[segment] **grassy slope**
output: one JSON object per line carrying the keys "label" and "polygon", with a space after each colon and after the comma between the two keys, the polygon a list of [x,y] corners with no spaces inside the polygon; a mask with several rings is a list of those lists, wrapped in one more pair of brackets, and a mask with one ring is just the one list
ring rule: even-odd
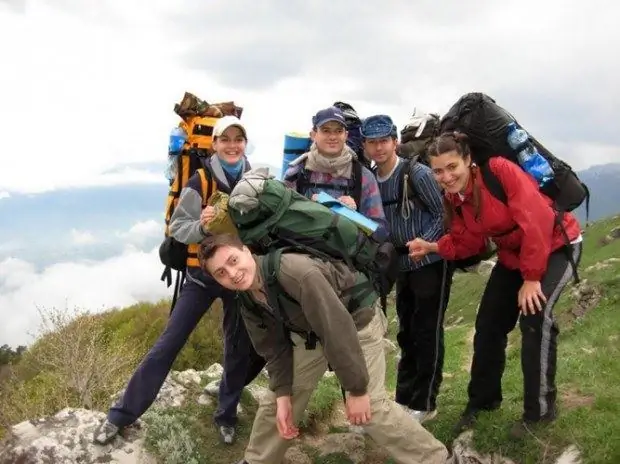
{"label": "grassy slope", "polygon": [[[585,271],[589,266],[611,257],[620,257],[620,240],[601,247],[600,240],[612,227],[620,225],[620,219],[610,219],[596,224],[586,231],[583,259],[581,265],[581,278],[599,287],[604,295],[600,304],[581,318],[574,316],[571,310],[575,307],[569,287],[556,307],[561,332],[559,340],[557,381],[560,400],[560,415],[555,424],[545,430],[538,430],[521,442],[511,442],[506,435],[510,426],[520,416],[522,404],[522,378],[520,366],[520,335],[518,329],[511,334],[503,386],[504,402],[500,411],[484,415],[476,429],[474,445],[481,451],[499,451],[519,462],[553,462],[553,458],[569,443],[575,443],[583,453],[585,463],[620,462],[620,443],[611,439],[620,435],[620,385],[620,365],[617,361],[620,350],[618,336],[620,332],[620,263],[614,263],[608,269]],[[440,439],[447,440],[450,436],[450,428],[456,421],[465,404],[471,346],[469,340],[472,334],[471,329],[483,279],[477,276],[461,276],[457,279],[448,312],[448,327],[452,318],[463,316],[463,322],[446,332],[446,371],[449,376],[444,382],[439,400],[440,416],[429,427]]]}
{"label": "grassy slope", "polygon": [[[561,411],[558,421],[545,430],[533,431],[532,435],[519,442],[509,440],[508,431],[513,422],[520,417],[522,400],[522,382],[519,354],[520,335],[518,329],[511,334],[504,383],[504,403],[500,411],[483,415],[476,429],[474,444],[480,452],[498,452],[522,463],[550,463],[570,443],[576,444],[582,452],[585,464],[620,462],[620,446],[614,438],[620,435],[620,366],[617,362],[619,351],[620,318],[617,313],[620,308],[620,264],[615,262],[610,268],[586,272],[586,267],[611,257],[620,257],[620,239],[606,246],[600,246],[600,240],[611,228],[620,224],[620,219],[611,219],[595,224],[586,231],[581,277],[598,286],[603,291],[603,298],[597,308],[578,319],[570,312],[574,305],[568,287],[556,309],[561,326],[557,383],[558,381]],[[459,275],[455,281],[446,320],[446,356],[444,380],[439,400],[440,415],[427,427],[446,443],[451,439],[451,429],[465,405],[471,349],[472,328],[476,310],[486,278],[475,275]],[[212,427],[193,426],[201,442],[208,445],[201,454],[201,461],[216,464],[229,462],[242,456],[243,439],[231,450],[214,442]],[[331,379],[324,382],[313,398],[310,416],[318,421],[327,416],[333,407],[342,407],[337,385]],[[392,392],[395,385],[395,358],[389,354],[387,386]],[[314,463],[348,463],[348,459],[338,454],[322,458],[314,457]],[[383,458],[369,447],[368,463],[392,462]],[[252,415],[241,418],[242,436],[247,436]],[[394,339],[397,327],[392,307],[390,314],[390,338]],[[309,419],[306,434],[316,430],[316,425]],[[198,423],[208,421],[206,410]],[[217,452],[205,452],[212,445]],[[332,432],[343,431],[333,427]]]}
{"label": "grassy slope", "polygon": [[[603,291],[603,299],[596,309],[577,319],[571,312],[574,303],[566,290],[557,307],[561,331],[559,348],[558,383],[561,409],[558,421],[546,430],[538,431],[521,442],[510,442],[506,434],[510,426],[521,414],[522,384],[519,356],[519,334],[517,329],[511,334],[506,371],[504,377],[504,403],[500,411],[484,415],[476,428],[475,445],[481,452],[498,451],[521,463],[549,463],[569,443],[575,443],[584,454],[584,463],[620,462],[620,444],[616,444],[620,435],[620,365],[617,361],[620,348],[620,318],[617,313],[620,308],[620,263],[615,263],[609,268],[587,272],[586,267],[611,257],[620,257],[620,240],[601,247],[600,240],[612,227],[620,225],[620,218],[600,222],[587,229],[581,275]],[[190,400],[184,407],[167,411],[153,411],[144,418],[151,426],[148,433],[148,445],[166,463],[198,463],[225,464],[241,459],[256,406],[248,394],[241,400],[245,411],[240,417],[240,441],[232,448],[219,444],[212,422],[212,406],[201,406]],[[486,278],[475,275],[459,275],[455,280],[446,319],[446,354],[444,379],[439,399],[439,416],[428,427],[440,440],[449,441],[451,428],[465,405],[473,323],[477,306]],[[167,317],[166,304],[154,306],[139,305],[102,316],[104,325],[109,328],[115,345],[122,345],[122,340],[137,339],[146,335],[149,340],[137,349],[142,354],[157,336]],[[217,342],[221,310],[218,306],[201,324],[175,365],[178,370],[191,367],[202,369],[210,362],[219,360],[222,351]],[[304,430],[307,436],[327,429],[319,424],[342,404],[339,387],[333,378],[324,380],[312,399]],[[64,398],[56,402],[42,401],[11,418],[31,417],[52,413],[65,404]],[[395,357],[388,354],[387,388],[393,392],[395,384]],[[366,464],[389,463],[370,445]],[[314,459],[315,463],[348,463],[348,459],[337,455]],[[394,339],[397,325],[392,307],[390,313],[390,337]],[[10,399],[35,401],[25,391]],[[127,380],[127,372],[115,379],[119,386]],[[45,386],[48,395],[52,388],[51,384]],[[108,401],[101,398],[99,408]],[[330,431],[342,431],[334,426]],[[71,399],[68,405],[76,406]],[[134,366],[127,366],[130,373]]]}

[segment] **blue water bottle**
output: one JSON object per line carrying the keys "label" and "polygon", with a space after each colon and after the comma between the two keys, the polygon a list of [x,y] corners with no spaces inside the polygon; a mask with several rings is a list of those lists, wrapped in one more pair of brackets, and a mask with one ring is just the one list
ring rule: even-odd
{"label": "blue water bottle", "polygon": [[552,169],[547,161],[538,151],[530,141],[528,133],[523,129],[519,127],[513,122],[508,125],[507,141],[510,147],[516,152],[520,166],[527,172],[535,178],[540,187],[544,186],[548,181],[552,179],[554,174]]}
{"label": "blue water bottle", "polygon": [[186,132],[180,127],[176,127],[172,129],[169,137],[168,154],[168,161],[165,170],[165,176],[171,184],[176,176],[177,158],[181,153],[185,143],[186,143],[188,138]]}

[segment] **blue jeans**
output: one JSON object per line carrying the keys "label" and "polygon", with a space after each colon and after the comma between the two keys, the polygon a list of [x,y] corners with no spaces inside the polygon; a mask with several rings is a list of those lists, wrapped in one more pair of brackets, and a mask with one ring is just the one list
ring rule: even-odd
{"label": "blue jeans", "polygon": [[183,286],[165,329],[138,367],[129,382],[123,396],[108,412],[108,421],[121,428],[131,424],[141,417],[155,400],[176,358],[200,320],[217,298],[222,298],[224,311],[223,325],[224,339],[224,372],[219,391],[219,406],[213,418],[218,425],[234,426],[237,421],[236,411],[243,388],[248,384],[261,372],[265,362],[255,351],[250,340],[233,293],[226,290],[213,281],[202,286],[188,279]]}

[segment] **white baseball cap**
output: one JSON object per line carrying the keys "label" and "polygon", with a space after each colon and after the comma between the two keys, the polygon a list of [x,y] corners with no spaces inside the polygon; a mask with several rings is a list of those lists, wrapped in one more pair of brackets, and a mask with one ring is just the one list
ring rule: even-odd
{"label": "white baseball cap", "polygon": [[219,118],[214,127],[212,135],[214,137],[218,137],[222,135],[229,127],[233,126],[237,126],[242,132],[244,137],[247,139],[247,135],[246,130],[239,118],[235,116],[230,115]]}

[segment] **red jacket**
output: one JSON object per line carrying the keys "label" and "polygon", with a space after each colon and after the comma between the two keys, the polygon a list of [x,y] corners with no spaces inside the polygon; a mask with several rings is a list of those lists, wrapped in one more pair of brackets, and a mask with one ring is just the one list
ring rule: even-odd
{"label": "red jacket", "polygon": [[[494,197],[484,185],[481,173],[476,174],[476,181],[480,188],[480,215],[476,222],[472,197],[473,185],[471,180],[464,193],[464,198],[457,194],[446,193],[447,200],[455,207],[461,205],[462,219],[458,214],[454,214],[450,232],[442,237],[438,242],[439,254],[446,259],[450,260],[466,258],[484,251],[486,238],[491,238],[497,247],[498,261],[510,269],[519,269],[524,280],[540,281],[545,273],[550,253],[565,245],[565,239],[560,228],[555,226],[555,213],[550,199],[540,193],[534,179],[515,164],[501,157],[493,157],[488,162],[488,166],[502,184],[508,199],[507,205]],[[579,223],[573,214],[565,213],[562,222],[571,242],[580,236],[581,230]]]}

